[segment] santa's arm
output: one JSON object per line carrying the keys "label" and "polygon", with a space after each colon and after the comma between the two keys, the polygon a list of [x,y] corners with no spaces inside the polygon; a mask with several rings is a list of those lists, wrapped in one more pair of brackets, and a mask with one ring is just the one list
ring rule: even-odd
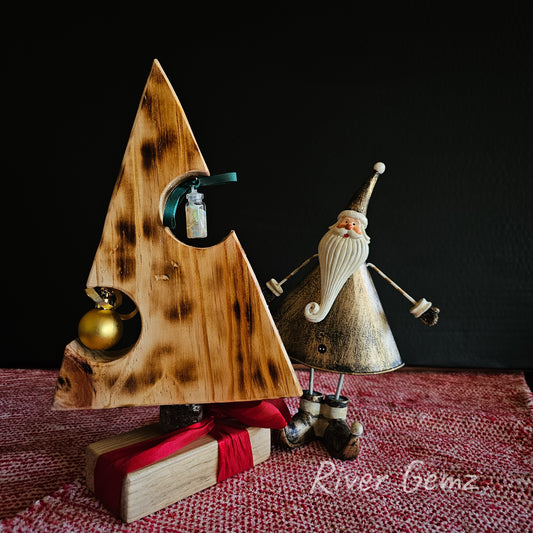
{"label": "santa's arm", "polygon": [[266,285],[271,292],[271,294],[265,294],[268,303],[276,297],[280,296],[283,292],[282,285],[289,279],[305,266],[312,260],[319,256],[315,254],[307,259],[289,274],[285,278],[278,282],[273,278],[268,281]]}
{"label": "santa's arm", "polygon": [[413,316],[420,319],[425,324],[429,326],[433,326],[437,324],[440,310],[439,308],[432,306],[432,303],[423,298],[417,301],[413,298],[394,282],[391,279],[372,263],[367,263],[367,267],[372,268],[407,299],[413,304],[414,304],[410,311]]}

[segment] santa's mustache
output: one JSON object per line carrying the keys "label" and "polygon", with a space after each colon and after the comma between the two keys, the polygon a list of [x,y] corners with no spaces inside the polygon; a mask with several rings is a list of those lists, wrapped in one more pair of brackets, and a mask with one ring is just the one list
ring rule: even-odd
{"label": "santa's mustache", "polygon": [[336,235],[341,236],[345,238],[348,237],[354,239],[365,238],[369,243],[370,239],[364,232],[364,229],[362,234],[357,233],[356,231],[352,229],[340,228],[335,225],[331,225],[328,231]]}
{"label": "santa's mustache", "polygon": [[321,303],[311,302],[305,308],[304,314],[307,320],[314,322],[320,322],[327,316],[337,296],[347,280],[367,259],[369,251],[369,239],[364,232],[361,236],[354,231],[332,226],[319,243],[319,258],[321,278]]}

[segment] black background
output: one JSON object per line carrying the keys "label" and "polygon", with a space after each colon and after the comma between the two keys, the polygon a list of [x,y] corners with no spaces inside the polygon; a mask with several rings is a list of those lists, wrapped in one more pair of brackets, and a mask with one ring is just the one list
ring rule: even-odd
{"label": "black background", "polygon": [[408,314],[409,302],[378,278],[374,280],[404,361],[410,365],[459,367],[532,368],[532,221],[530,208],[533,168],[531,41],[522,14],[507,12],[495,24],[467,23],[459,15],[435,13],[420,21],[365,15],[353,7],[326,14],[274,12],[232,13],[200,4],[197,9],[169,11],[168,4],[154,4],[139,11],[117,4],[117,8],[75,13],[32,13],[32,25],[11,20],[15,35],[4,45],[4,81],[3,308],[4,342],[2,367],[59,367],[64,346],[77,335],[77,322],[92,304],[83,292],[140,97],[154,58],[159,60],[179,97],[211,173],[237,171],[239,183],[205,190],[211,244],[235,229],[261,285],[272,276],[279,280],[315,251],[320,238],[378,160],[388,165],[377,185],[368,211],[371,260],[416,298],[424,296],[442,309],[438,326],[429,329]]}

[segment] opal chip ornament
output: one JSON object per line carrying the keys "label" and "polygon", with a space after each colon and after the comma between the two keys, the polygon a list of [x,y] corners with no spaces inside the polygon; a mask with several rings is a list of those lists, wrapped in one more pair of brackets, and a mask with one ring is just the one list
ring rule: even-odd
{"label": "opal chip ornament", "polygon": [[196,190],[193,185],[190,193],[186,195],[188,202],[185,209],[186,213],[186,217],[187,237],[191,239],[202,238],[207,237],[207,224],[206,207],[203,201],[204,195]]}

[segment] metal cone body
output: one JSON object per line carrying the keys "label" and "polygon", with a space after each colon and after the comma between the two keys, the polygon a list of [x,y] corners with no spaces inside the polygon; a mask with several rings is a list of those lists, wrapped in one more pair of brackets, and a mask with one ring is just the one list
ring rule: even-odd
{"label": "metal cone body", "polygon": [[320,271],[318,267],[302,280],[296,288],[286,296],[278,310],[273,313],[275,321],[289,355],[293,360],[319,370],[349,374],[370,374],[391,371],[404,366],[392,333],[367,267],[363,265],[350,277],[339,294],[327,317],[317,324],[307,321],[302,311],[308,301],[316,301],[320,294]]}

